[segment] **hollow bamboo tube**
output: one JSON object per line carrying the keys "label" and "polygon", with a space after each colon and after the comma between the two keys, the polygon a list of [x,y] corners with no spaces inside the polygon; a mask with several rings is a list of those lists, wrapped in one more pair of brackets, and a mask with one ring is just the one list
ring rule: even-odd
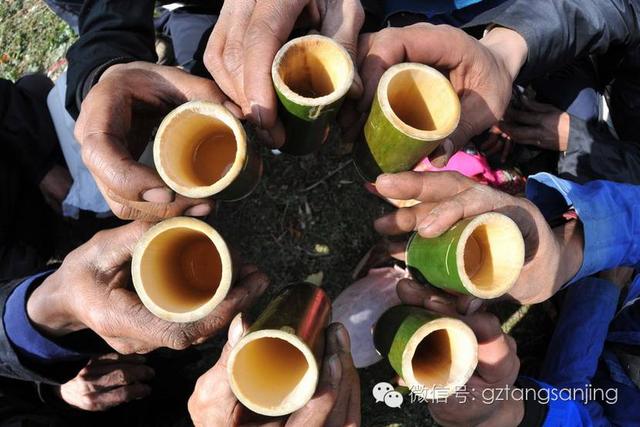
{"label": "hollow bamboo tube", "polygon": [[428,155],[447,137],[458,127],[461,107],[458,96],[447,78],[438,71],[426,65],[414,63],[402,63],[391,67],[381,76],[368,119],[364,127],[363,136],[356,144],[354,151],[354,161],[358,170],[363,178],[373,183],[381,173],[395,173],[410,170],[423,158]]}
{"label": "hollow bamboo tube", "polygon": [[324,291],[317,286],[307,283],[301,283],[286,288],[270,303],[245,335],[232,350],[228,360],[227,369],[231,389],[241,403],[254,412],[269,416],[279,416],[291,413],[303,407],[312,397],[317,386],[319,375],[319,366],[324,350],[324,333],[330,318],[331,303]]}
{"label": "hollow bamboo tube", "polygon": [[423,238],[416,233],[410,239],[407,246],[407,266],[415,279],[451,292],[470,295],[486,299],[496,298],[508,292],[518,279],[524,263],[524,241],[520,230],[513,220],[503,214],[495,213],[487,213],[460,221],[440,236],[435,238]]}
{"label": "hollow bamboo tube", "polygon": [[202,101],[192,101],[184,104],[175,109],[164,118],[156,134],[153,150],[155,166],[165,183],[177,193],[187,197],[198,198],[205,198],[213,196],[221,200],[238,200],[250,194],[258,184],[262,173],[262,161],[259,155],[248,142],[246,133],[240,122],[224,106]]}
{"label": "hollow bamboo tube", "polygon": [[144,305],[157,317],[171,322],[189,322],[196,321],[206,316],[226,297],[233,279],[233,270],[232,259],[226,243],[217,231],[204,222],[193,218],[177,217],[161,222],[149,229],[140,240],[134,249],[131,268],[134,287]]}
{"label": "hollow bamboo tube", "polygon": [[317,35],[309,35],[291,40],[280,49],[274,60],[272,68],[272,78],[276,93],[280,101],[279,116],[284,123],[286,134],[286,142],[281,151],[296,155],[305,155],[316,151],[325,141],[336,116],[353,81],[355,73],[354,65],[347,51],[340,45],[328,37]]}
{"label": "hollow bamboo tube", "polygon": [[404,306],[396,306],[385,312],[378,321],[374,329],[374,343],[379,352],[387,358],[395,371],[413,392],[428,399],[443,398],[452,394],[467,382],[472,375],[478,362],[477,355],[478,344],[473,331],[460,320],[443,316],[418,307]]}

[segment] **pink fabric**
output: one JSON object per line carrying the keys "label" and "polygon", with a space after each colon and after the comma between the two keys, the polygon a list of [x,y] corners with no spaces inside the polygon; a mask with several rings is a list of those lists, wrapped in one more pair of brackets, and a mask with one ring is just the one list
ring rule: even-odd
{"label": "pink fabric", "polygon": [[472,178],[482,183],[494,186],[500,185],[503,181],[501,176],[498,172],[491,169],[485,157],[479,154],[470,154],[460,151],[453,155],[446,166],[442,168],[437,168],[432,165],[428,158],[423,159],[414,169],[416,171],[456,171],[470,178]]}

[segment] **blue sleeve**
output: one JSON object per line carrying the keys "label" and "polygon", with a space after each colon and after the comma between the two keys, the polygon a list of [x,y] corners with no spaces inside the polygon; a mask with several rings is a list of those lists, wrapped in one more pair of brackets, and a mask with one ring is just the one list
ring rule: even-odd
{"label": "blue sleeve", "polygon": [[[527,399],[532,398],[536,398],[541,403],[546,404],[547,410],[546,417],[542,427],[598,427],[611,426],[605,415],[603,409],[597,402],[591,401],[587,403],[577,400],[573,400],[572,397],[580,399],[584,396],[574,391],[576,389],[562,388],[558,388],[538,380],[527,378],[535,383],[540,388],[536,390],[525,390],[524,392]],[[532,396],[530,393],[535,391],[536,395]],[[577,394],[571,396],[572,392]]]}
{"label": "blue sleeve", "polygon": [[640,248],[636,242],[640,236],[640,199],[640,186],[602,181],[592,181],[583,185],[564,180],[546,173],[541,173],[529,177],[526,190],[527,198],[537,205],[547,220],[560,215],[569,207],[574,207],[583,226],[584,240],[584,253],[582,266],[570,283],[604,270],[620,266],[636,266],[640,261]]}
{"label": "blue sleeve", "polygon": [[30,294],[50,272],[46,272],[30,277],[15,288],[6,301],[3,317],[3,324],[6,335],[17,354],[22,358],[40,364],[50,364],[59,362],[81,360],[89,355],[68,349],[45,336],[35,328],[28,317],[26,307],[27,300]]}

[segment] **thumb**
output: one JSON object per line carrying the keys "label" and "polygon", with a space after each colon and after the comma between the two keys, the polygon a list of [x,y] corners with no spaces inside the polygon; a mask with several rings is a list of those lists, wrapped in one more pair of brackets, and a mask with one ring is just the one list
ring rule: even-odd
{"label": "thumb", "polygon": [[136,244],[143,235],[153,224],[141,221],[134,221],[123,226],[112,229],[99,232],[87,243],[92,249],[89,253],[90,260],[98,271],[111,271],[120,267],[130,261]]}
{"label": "thumb", "polygon": [[[364,10],[359,0],[344,0],[337,6],[326,4],[320,32],[324,35],[333,39],[338,43],[343,46],[350,56],[355,68],[357,61],[359,32],[364,23],[365,15]],[[354,79],[348,94],[351,98],[357,99],[361,96],[364,90],[364,85],[356,70],[354,75]]]}

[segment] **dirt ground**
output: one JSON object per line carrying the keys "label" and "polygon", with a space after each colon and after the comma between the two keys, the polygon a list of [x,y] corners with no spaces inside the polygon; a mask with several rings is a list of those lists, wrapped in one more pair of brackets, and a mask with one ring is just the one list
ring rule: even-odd
{"label": "dirt ground", "polygon": [[[391,208],[366,192],[350,160],[347,147],[340,143],[338,134],[331,141],[316,155],[300,158],[283,155],[277,156],[262,149],[265,167],[264,177],[254,194],[242,201],[220,204],[212,221],[246,260],[256,264],[270,276],[273,285],[253,312],[254,316],[277,291],[314,273],[323,272],[324,287],[332,298],[352,282],[351,275],[355,266],[370,247],[380,239],[372,227],[373,220]],[[48,70],[57,74],[59,60],[74,38],[73,33],[37,0],[8,0],[0,3],[0,77],[15,79],[25,72]],[[151,426],[175,426],[190,425],[186,412],[186,401],[196,378],[213,364],[224,340],[220,336],[210,342],[184,352],[158,351],[149,358],[159,373],[152,397],[116,411],[114,417],[121,420],[122,425]],[[533,307],[522,308],[504,302],[491,308],[517,339],[524,373],[535,373],[544,355],[546,345],[553,328],[554,304],[550,302]],[[376,404],[371,392],[374,384],[393,378],[391,369],[384,361],[361,372],[363,426],[433,426],[425,405],[406,403],[399,409],[390,409],[381,403]],[[85,218],[79,223],[65,222],[60,232],[65,242],[79,242],[89,237],[94,228],[114,224]],[[60,250],[66,253],[70,244]]]}

